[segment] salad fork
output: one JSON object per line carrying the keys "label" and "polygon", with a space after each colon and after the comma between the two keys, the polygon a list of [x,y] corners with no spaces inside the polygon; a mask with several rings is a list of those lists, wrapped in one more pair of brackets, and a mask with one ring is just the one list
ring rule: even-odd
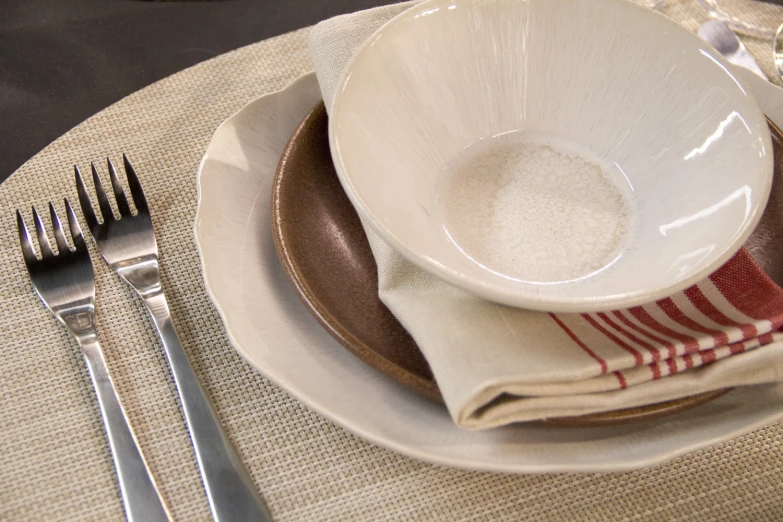
{"label": "salad fork", "polygon": [[144,460],[110,376],[96,332],[94,298],[95,292],[93,267],[77,221],[66,198],[65,205],[73,248],[69,247],[60,221],[53,205],[49,202],[49,207],[57,251],[54,253],[38,213],[33,207],[33,216],[40,252],[40,260],[36,255],[21,213],[17,209],[17,225],[24,261],[34,288],[43,303],[74,337],[81,348],[96,392],[118,478],[127,520],[138,522],[169,520],[166,506],[157,491],[154,480]]}
{"label": "salad fork", "polygon": [[125,172],[136,213],[132,214],[129,204],[112,162],[108,160],[110,179],[120,216],[116,219],[94,164],[91,169],[102,222],[99,222],[79,170],[75,167],[76,183],[83,215],[103,258],[140,296],[149,312],[161,339],[176,385],[213,517],[217,522],[254,521],[267,521],[271,519],[236,451],[222,428],[219,418],[193,370],[181,345],[172,319],[161,281],[157,246],[149,209],[136,173],[126,155],[122,155]]}

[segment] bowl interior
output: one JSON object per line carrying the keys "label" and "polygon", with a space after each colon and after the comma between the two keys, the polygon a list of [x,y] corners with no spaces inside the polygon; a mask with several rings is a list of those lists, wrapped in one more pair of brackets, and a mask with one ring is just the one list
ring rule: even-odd
{"label": "bowl interior", "polygon": [[491,299],[513,305],[552,310],[615,308],[652,300],[689,285],[719,266],[739,248],[759,218],[771,186],[772,167],[769,134],[763,115],[717,54],[697,37],[661,15],[623,0],[429,0],[403,13],[379,30],[357,53],[340,80],[330,122],[331,145],[341,183],[364,219],[408,259],[443,279]]}

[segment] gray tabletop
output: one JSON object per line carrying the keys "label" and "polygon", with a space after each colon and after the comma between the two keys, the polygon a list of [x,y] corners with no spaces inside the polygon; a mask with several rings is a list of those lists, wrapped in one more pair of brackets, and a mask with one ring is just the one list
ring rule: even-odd
{"label": "gray tabletop", "polygon": [[199,1],[86,0],[3,0],[0,4],[0,120],[3,124],[0,128],[0,182],[4,180],[29,158],[75,125],[127,95],[180,70],[233,49],[316,23],[332,16],[389,3],[394,0],[233,0]]}

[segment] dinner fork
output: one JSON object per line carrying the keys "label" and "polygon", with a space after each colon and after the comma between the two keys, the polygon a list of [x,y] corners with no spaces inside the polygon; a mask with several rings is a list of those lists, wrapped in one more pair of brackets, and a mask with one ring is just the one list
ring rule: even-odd
{"label": "dinner fork", "polygon": [[140,522],[169,520],[166,507],[156,488],[154,480],[144,460],[110,376],[96,332],[94,298],[95,292],[93,267],[74,213],[66,198],[65,205],[73,248],[68,246],[63,229],[52,202],[49,207],[57,251],[54,253],[38,213],[33,207],[33,218],[40,251],[40,260],[36,255],[21,213],[17,209],[17,225],[24,261],[34,288],[43,303],[74,337],[82,350],[96,393],[118,477],[121,495],[128,520]]}
{"label": "dinner fork", "polygon": [[137,175],[126,155],[122,155],[125,172],[136,214],[132,214],[128,201],[111,160],[107,160],[110,179],[120,217],[116,219],[94,164],[91,169],[102,222],[98,220],[79,170],[75,166],[75,177],[82,212],[102,257],[141,297],[159,333],[178,391],[213,517],[217,522],[254,521],[271,521],[270,517],[238,455],[222,428],[220,420],[193,370],[181,345],[173,323],[161,281],[157,246],[149,209]]}

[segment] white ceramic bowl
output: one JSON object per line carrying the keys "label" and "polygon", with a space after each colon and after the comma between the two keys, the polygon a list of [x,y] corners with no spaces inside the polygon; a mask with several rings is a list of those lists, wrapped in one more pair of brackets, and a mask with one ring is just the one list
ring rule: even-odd
{"label": "white ceramic bowl", "polygon": [[626,307],[661,298],[706,277],[739,249],[762,214],[772,181],[772,147],[764,116],[720,55],[694,35],[662,15],[622,0],[428,0],[402,13],[378,30],[358,51],[339,80],[330,120],[330,143],[337,171],[345,190],[365,221],[407,259],[439,278],[488,299],[513,306],[554,311],[585,311]]}

